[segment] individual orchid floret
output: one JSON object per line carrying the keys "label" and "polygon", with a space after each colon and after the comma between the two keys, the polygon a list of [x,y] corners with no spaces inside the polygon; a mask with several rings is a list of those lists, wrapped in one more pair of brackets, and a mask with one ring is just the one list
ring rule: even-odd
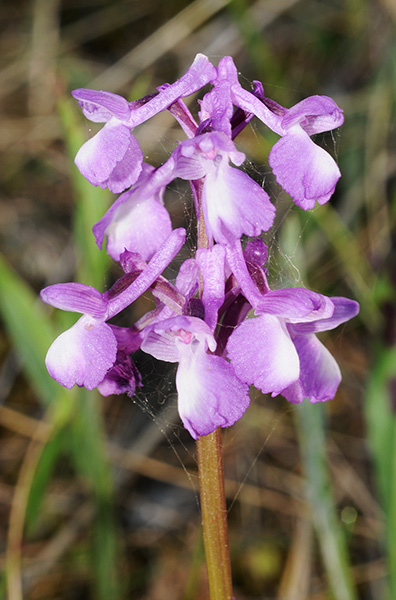
{"label": "individual orchid floret", "polygon": [[327,202],[333,193],[340,174],[338,167],[333,158],[324,150],[315,144],[309,137],[314,134],[335,129],[343,123],[343,112],[332,99],[326,96],[313,96],[305,99],[291,108],[287,109],[264,97],[257,86],[254,94],[251,93],[236,85],[233,88],[233,102],[248,113],[253,113],[269,127],[282,137],[273,147],[269,155],[269,162],[279,184],[290,194],[297,205],[306,210],[314,207],[317,200],[321,204]]}
{"label": "individual orchid floret", "polygon": [[99,222],[94,225],[93,230],[98,247],[102,248],[103,240],[106,235],[106,248],[108,253],[114,260],[119,261],[121,255],[125,249],[139,253],[146,262],[151,258],[171,232],[172,226],[169,214],[163,203],[163,196],[166,185],[173,179],[173,161],[168,161],[157,169],[145,163],[138,179],[131,189],[123,193],[114,203]]}
{"label": "individual orchid floret", "polygon": [[210,434],[219,427],[228,427],[234,424],[245,412],[249,404],[248,387],[238,379],[231,364],[221,357],[210,353],[216,349],[216,342],[208,325],[199,318],[182,316],[168,319],[155,324],[146,329],[141,349],[162,361],[179,362],[176,377],[176,385],[178,393],[178,407],[181,420],[194,439]]}
{"label": "individual orchid floret", "polygon": [[55,307],[72,312],[84,313],[82,317],[68,330],[61,334],[52,344],[47,354],[46,365],[50,375],[62,385],[69,388],[76,384],[91,390],[99,385],[116,361],[119,346],[113,327],[106,322],[133,302],[153,284],[183,245],[185,237],[185,229],[177,229],[172,232],[160,249],[153,257],[146,267],[132,282],[124,280],[116,283],[109,291],[102,294],[90,286],[77,283],[56,284],[43,289],[40,294],[43,301]]}
{"label": "individual orchid floret", "polygon": [[239,248],[235,245],[233,249],[227,248],[227,257],[233,272],[244,294],[253,307],[256,316],[240,324],[232,333],[227,344],[227,353],[238,377],[242,380],[273,396],[281,394],[293,402],[300,402],[305,398],[309,398],[311,402],[324,401],[334,397],[341,379],[340,371],[335,360],[315,336],[315,332],[333,328],[355,316],[358,311],[358,303],[344,298],[328,298],[320,294],[301,288],[296,288],[262,291],[255,284],[251,278]]}
{"label": "individual orchid floret", "polygon": [[138,177],[142,168],[143,154],[138,142],[131,132],[131,128],[128,124],[132,109],[128,102],[122,97],[109,92],[86,89],[77,89],[71,93],[78,101],[86,118],[94,122],[106,123],[104,127],[81,147],[76,156],[75,163],[79,170],[90,183],[104,189],[108,187],[113,193],[120,193],[134,183]]}
{"label": "individual orchid floret", "polygon": [[207,235],[211,244],[215,241],[224,245],[245,234],[249,236],[256,236],[270,228],[274,220],[275,210],[263,188],[242,171],[229,165],[229,160],[238,167],[242,164],[245,158],[244,154],[238,151],[229,137],[224,132],[212,132],[199,135],[193,139],[183,141],[174,152],[174,158],[176,165],[175,171],[177,176],[190,181],[203,178],[202,197],[202,208]]}
{"label": "individual orchid floret", "polygon": [[183,76],[172,85],[162,87],[158,93],[139,100],[128,103],[126,99],[110,92],[85,89],[74,90],[72,94],[78,101],[86,118],[94,122],[105,123],[104,128],[81,147],[76,156],[75,162],[80,171],[93,185],[108,188],[115,193],[120,193],[136,182],[142,168],[143,154],[137,141],[131,131],[132,128],[144,122],[158,113],[166,109],[181,98],[192,94],[216,77],[216,70],[204,55],[198,54],[191,66]]}
{"label": "individual orchid floret", "polygon": [[[144,330],[143,335],[142,350],[161,360],[178,363],[176,379],[179,413],[184,425],[195,439],[213,432],[218,427],[228,427],[235,423],[245,411],[249,403],[248,387],[237,378],[232,365],[219,355],[214,354],[217,344],[214,336],[218,321],[218,311],[224,300],[225,249],[220,245],[216,245],[210,249],[199,249],[196,258],[185,261],[180,269],[176,284],[180,292],[184,291],[186,299],[183,316],[173,316],[158,320]],[[201,299],[192,296],[196,290],[200,290]]]}
{"label": "individual orchid floret", "polygon": [[343,113],[332,99],[325,96],[313,96],[302,101],[287,111],[281,121],[285,134],[273,147],[269,155],[269,162],[278,182],[292,197],[296,204],[305,210],[313,208],[317,200],[320,205],[327,202],[334,192],[337,182],[341,175],[337,165],[333,158],[322,148],[316,145],[308,136],[318,133],[331,130],[343,124]]}

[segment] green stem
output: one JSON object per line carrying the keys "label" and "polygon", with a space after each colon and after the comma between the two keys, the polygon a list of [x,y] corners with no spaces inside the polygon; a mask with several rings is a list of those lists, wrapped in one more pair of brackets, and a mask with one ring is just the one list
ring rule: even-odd
{"label": "green stem", "polygon": [[214,433],[200,438],[197,443],[199,475],[201,498],[201,507],[203,528],[205,552],[209,583],[210,600],[233,600],[227,521],[227,514],[225,498],[223,460],[221,434],[220,427]]}

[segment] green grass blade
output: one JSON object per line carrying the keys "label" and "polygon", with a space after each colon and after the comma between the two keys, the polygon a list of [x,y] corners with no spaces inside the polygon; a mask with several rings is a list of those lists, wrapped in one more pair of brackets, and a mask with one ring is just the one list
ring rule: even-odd
{"label": "green grass blade", "polygon": [[330,589],[336,600],[352,600],[357,598],[356,592],[353,585],[350,570],[345,537],[337,517],[333,496],[331,492],[326,457],[326,446],[323,417],[323,406],[319,404],[312,405],[306,401],[301,405],[296,407],[295,413],[304,467],[307,479],[307,494],[314,525],[317,534]]}
{"label": "green grass blade", "polygon": [[46,369],[44,361],[47,352],[56,335],[54,329],[49,320],[43,305],[32,290],[7,263],[0,254],[0,313],[17,354],[21,358],[24,369],[35,390],[39,400],[45,405],[49,405],[59,392],[59,385],[51,378]]}
{"label": "green grass blade", "polygon": [[373,366],[367,388],[365,407],[366,423],[380,495],[385,513],[386,525],[385,529],[389,578],[389,598],[396,598],[396,547],[395,543],[396,535],[396,417],[392,403],[392,387],[395,381],[396,347],[391,348],[379,348],[376,353],[376,361]]}

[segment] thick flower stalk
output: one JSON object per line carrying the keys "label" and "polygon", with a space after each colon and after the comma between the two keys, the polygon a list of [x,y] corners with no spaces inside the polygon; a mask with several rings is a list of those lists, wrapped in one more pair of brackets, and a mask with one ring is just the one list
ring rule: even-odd
{"label": "thick flower stalk", "polygon": [[[158,359],[177,364],[176,382],[180,419],[193,438],[198,440],[205,537],[212,600],[232,599],[221,467],[219,428],[230,427],[243,416],[249,405],[249,384],[274,397],[280,395],[290,402],[319,402],[333,399],[342,378],[338,364],[315,334],[337,327],[357,314],[359,305],[351,299],[330,297],[302,288],[271,289],[265,267],[268,251],[260,236],[273,226],[276,208],[264,187],[243,171],[245,156],[238,148],[235,138],[254,117],[280,137],[269,153],[269,164],[277,181],[300,208],[307,210],[330,200],[341,173],[333,158],[310,138],[314,134],[335,129],[343,123],[343,111],[328,96],[312,96],[287,109],[265,96],[262,84],[255,80],[251,92],[241,87],[232,57],[223,57],[216,68],[200,53],[185,74],[173,84],[163,83],[153,94],[131,102],[111,92],[81,89],[72,92],[87,119],[105,126],[81,147],[74,161],[81,172],[92,184],[121,194],[99,222],[92,226],[99,249],[104,243],[110,256],[121,265],[125,274],[105,293],[80,283],[59,284],[47,287],[41,293],[42,300],[60,309],[82,313],[80,320],[53,342],[46,359],[48,371],[59,383],[69,388],[76,384],[91,389],[96,388],[104,395],[127,393],[131,397],[142,383],[133,355],[139,349]],[[172,222],[162,198],[168,185],[178,178],[189,182],[196,213],[198,251],[181,264],[175,283],[165,279],[162,274],[185,243],[185,230],[172,230]],[[165,163],[155,167],[143,161],[144,153],[132,130],[163,110],[169,110],[181,128],[181,139]],[[157,306],[137,322],[121,328],[110,321],[150,288]],[[198,121],[192,116],[183,99],[210,84],[210,88],[199,101]]]}

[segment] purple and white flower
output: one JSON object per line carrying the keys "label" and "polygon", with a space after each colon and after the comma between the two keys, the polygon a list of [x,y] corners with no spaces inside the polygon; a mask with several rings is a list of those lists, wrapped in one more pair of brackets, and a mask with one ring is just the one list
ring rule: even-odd
{"label": "purple and white flower", "polygon": [[120,280],[109,291],[102,294],[93,287],[77,283],[56,284],[43,289],[41,293],[41,299],[52,306],[73,312],[83,313],[82,317],[68,330],[63,333],[53,342],[46,356],[46,365],[50,375],[65,387],[70,388],[76,384],[91,390],[99,385],[116,362],[118,351],[125,351],[125,345],[121,344],[113,327],[106,322],[133,302],[153,284],[180,249],[185,239],[185,230],[176,228],[140,274],[131,283],[124,279]]}
{"label": "purple and white flower", "polygon": [[312,402],[329,400],[334,397],[341,379],[340,371],[336,361],[316,337],[316,332],[332,329],[355,316],[359,309],[358,304],[351,300],[339,297],[330,298],[303,288],[293,288],[263,291],[256,286],[250,276],[239,245],[236,244],[233,249],[227,248],[227,257],[243,293],[252,305],[256,316],[246,320],[233,331],[227,343],[227,353],[238,377],[242,380],[273,396],[283,394],[290,402],[301,402],[306,397]]}

